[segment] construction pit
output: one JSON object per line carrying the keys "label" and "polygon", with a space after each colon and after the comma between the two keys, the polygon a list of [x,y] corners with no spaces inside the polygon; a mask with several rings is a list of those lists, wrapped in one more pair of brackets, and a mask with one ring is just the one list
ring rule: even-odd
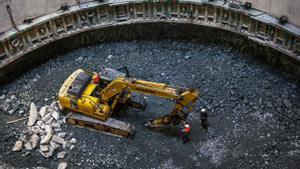
{"label": "construction pit", "polygon": [[[131,24],[118,24],[97,28],[79,29],[79,33],[63,34],[44,42],[20,51],[9,49],[10,53],[2,63],[0,71],[1,82],[0,91],[0,143],[0,168],[65,168],[133,168],[183,169],[188,168],[264,168],[297,169],[300,165],[300,90],[299,79],[300,71],[297,49],[280,47],[275,49],[276,44],[263,45],[260,39],[245,38],[243,34],[208,26],[196,25],[187,20],[177,21],[161,18],[157,21],[141,20]],[[113,118],[133,124],[136,128],[136,133],[133,139],[115,137],[86,129],[68,125],[63,122],[64,115],[58,109],[56,103],[58,90],[66,78],[79,67],[88,70],[99,71],[105,67],[117,69],[126,65],[131,76],[140,79],[186,87],[194,87],[200,91],[200,97],[195,109],[186,120],[191,124],[191,139],[187,144],[183,144],[177,127],[161,130],[151,130],[143,126],[148,120],[167,114],[172,108],[173,102],[156,97],[144,95],[148,103],[144,111],[132,109],[120,110]],[[53,127],[53,134],[61,137],[66,144],[62,143],[49,154],[43,153],[40,143],[34,148],[23,145],[19,151],[13,151],[18,140],[28,140],[25,135],[33,136],[34,130],[27,126],[27,119],[14,122],[14,120],[28,117],[32,103],[36,105],[38,111],[47,105],[48,111],[59,112],[59,117],[50,124],[56,123],[59,127]],[[202,130],[199,111],[202,107],[208,110],[209,131]],[[49,142],[48,149],[52,146]]]}

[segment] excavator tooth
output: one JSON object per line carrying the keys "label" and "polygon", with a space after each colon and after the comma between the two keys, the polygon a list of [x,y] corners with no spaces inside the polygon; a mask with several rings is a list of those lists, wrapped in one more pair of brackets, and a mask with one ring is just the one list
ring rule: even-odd
{"label": "excavator tooth", "polygon": [[152,128],[152,124],[153,120],[148,120],[147,123],[146,122],[144,126],[150,128]]}
{"label": "excavator tooth", "polygon": [[169,126],[172,124],[156,124],[155,125],[154,120],[150,120],[146,123],[145,124],[144,126],[150,128],[160,128]]}
{"label": "excavator tooth", "polygon": [[163,127],[166,125],[161,125],[149,123],[147,123],[143,126],[150,128],[158,128]]}
{"label": "excavator tooth", "polygon": [[152,119],[147,122],[144,126],[150,128],[160,128],[174,126],[178,125],[179,123],[178,119],[177,119],[174,117],[169,115],[165,115],[165,116],[157,118],[158,119],[152,120]]}
{"label": "excavator tooth", "polygon": [[157,124],[149,123],[147,122],[144,126],[151,129],[160,129],[165,128],[172,127],[175,125],[169,124]]}

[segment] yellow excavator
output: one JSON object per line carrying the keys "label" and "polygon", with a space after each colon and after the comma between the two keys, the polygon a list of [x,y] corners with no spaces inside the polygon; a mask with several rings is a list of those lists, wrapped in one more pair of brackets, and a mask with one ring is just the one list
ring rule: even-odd
{"label": "yellow excavator", "polygon": [[118,136],[129,137],[135,135],[135,128],[131,124],[112,118],[113,114],[117,108],[123,105],[140,109],[145,109],[146,103],[144,99],[136,100],[132,98],[133,93],[138,93],[152,95],[172,100],[175,104],[174,108],[170,113],[156,119],[148,121],[144,126],[151,128],[155,128],[167,126],[175,126],[184,122],[189,114],[193,109],[198,98],[199,93],[196,89],[176,87],[161,83],[151,82],[128,77],[128,69],[125,74],[123,71],[106,68],[100,73],[84,71],[83,69],[79,69],[72,73],[64,82],[59,91],[59,104],[61,109],[66,110],[71,110],[66,116],[66,122],[73,125],[81,126],[91,128],[107,134]]}

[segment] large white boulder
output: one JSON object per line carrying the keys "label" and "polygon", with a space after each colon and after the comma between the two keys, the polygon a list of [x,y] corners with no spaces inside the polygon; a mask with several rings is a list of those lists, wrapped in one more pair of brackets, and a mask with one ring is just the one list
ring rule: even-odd
{"label": "large white boulder", "polygon": [[71,145],[70,148],[71,151],[75,149],[75,145]]}
{"label": "large white boulder", "polygon": [[66,134],[66,132],[60,132],[59,134],[58,132],[58,136],[62,138],[65,138]]}
{"label": "large white boulder", "polygon": [[55,150],[59,148],[61,146],[57,143],[52,141],[50,141],[50,146]]}
{"label": "large white boulder", "polygon": [[67,163],[66,162],[63,162],[59,163],[59,164],[57,169],[66,169],[67,167]]}
{"label": "large white boulder", "polygon": [[36,148],[39,142],[39,136],[37,134],[33,134],[30,139],[31,144],[33,149]]}
{"label": "large white boulder", "polygon": [[39,120],[36,122],[36,126],[42,127],[41,126],[45,123],[43,121]]}
{"label": "large white boulder", "polygon": [[40,136],[44,136],[46,133],[46,131],[42,129],[41,130],[40,128],[39,133]]}
{"label": "large white boulder", "polygon": [[23,146],[23,141],[20,140],[16,141],[16,142],[12,150],[13,151],[18,151],[22,150]]}
{"label": "large white boulder", "polygon": [[44,106],[40,109],[39,114],[42,119],[47,113],[47,108],[48,107]]}
{"label": "large white boulder", "polygon": [[45,125],[45,129],[46,133],[53,133],[53,130],[51,126],[49,125]]}
{"label": "large white boulder", "polygon": [[41,155],[47,158],[51,157],[52,156],[54,151],[52,147],[50,146],[48,146],[48,151],[46,152],[41,151],[41,148],[39,152],[41,153]]}
{"label": "large white boulder", "polygon": [[31,134],[38,134],[39,130],[40,130],[38,126],[31,126],[33,127],[28,127],[28,133]]}
{"label": "large white boulder", "polygon": [[53,135],[51,134],[53,133],[47,133],[45,137],[41,140],[40,144],[48,144],[51,140]]}
{"label": "large white boulder", "polygon": [[25,149],[30,151],[33,150],[32,146],[30,142],[29,142],[24,145]]}
{"label": "large white boulder", "polygon": [[62,159],[64,158],[67,152],[66,151],[62,151],[58,153],[57,154],[57,158]]}
{"label": "large white boulder", "polygon": [[48,121],[45,122],[45,124],[47,124],[51,125],[54,119],[53,117],[50,117]]}
{"label": "large white boulder", "polygon": [[60,128],[61,126],[61,124],[57,122],[54,122],[50,125],[54,128]]}
{"label": "large white boulder", "polygon": [[45,145],[40,145],[40,151],[44,152],[48,152],[49,148],[49,146]]}
{"label": "large white boulder", "polygon": [[65,140],[62,138],[56,135],[54,135],[52,139],[52,141],[62,145],[63,144],[65,143]]}
{"label": "large white boulder", "polygon": [[51,114],[49,113],[45,115],[42,119],[42,120],[45,124],[51,117]]}
{"label": "large white boulder", "polygon": [[29,126],[33,126],[35,123],[37,119],[38,115],[38,113],[36,105],[32,102],[30,105],[30,109],[28,122],[27,125]]}
{"label": "large white boulder", "polygon": [[77,142],[78,141],[74,138],[73,137],[70,141],[71,144],[76,144]]}
{"label": "large white boulder", "polygon": [[57,111],[53,111],[52,114],[52,116],[56,121],[59,120],[59,113]]}
{"label": "large white boulder", "polygon": [[59,110],[58,103],[57,101],[53,102],[52,102],[50,106],[51,108],[57,111]]}

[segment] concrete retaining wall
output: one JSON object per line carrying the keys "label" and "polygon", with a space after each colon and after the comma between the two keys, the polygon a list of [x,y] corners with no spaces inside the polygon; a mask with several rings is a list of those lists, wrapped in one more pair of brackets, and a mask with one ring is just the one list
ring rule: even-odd
{"label": "concrete retaining wall", "polygon": [[92,30],[68,37],[56,41],[32,51],[28,53],[23,57],[17,59],[8,66],[5,67],[0,70],[0,84],[3,83],[8,82],[25,71],[46,61],[51,58],[69,51],[85,46],[92,45],[106,41],[120,41],[138,39],[163,39],[165,38],[190,40],[220,43],[227,43],[232,45],[244,52],[251,54],[261,61],[275,68],[283,71],[290,72],[293,77],[300,77],[300,63],[294,60],[280,52],[269,47],[259,45],[241,35],[219,29],[185,23],[183,24],[163,22],[156,22],[152,23],[141,23],[113,26],[95,30]]}
{"label": "concrete retaining wall", "polygon": [[[60,8],[61,4],[66,3],[70,5],[70,6],[75,5],[80,1],[82,3],[93,1],[94,0],[11,0],[10,4],[15,21],[18,25],[22,24],[24,17],[30,16],[34,18],[49,14],[55,12]],[[300,27],[300,0],[240,0],[244,3],[247,2],[251,2],[254,8],[276,17],[279,17],[283,15],[287,15],[291,23]],[[0,32],[5,31],[11,28],[11,23],[5,5],[8,3],[2,3],[0,6]],[[193,0],[199,2],[206,2],[209,0]],[[218,0],[222,3],[224,0]],[[112,0],[113,3],[116,0]],[[3,2],[7,0],[2,0]]]}
{"label": "concrete retaining wall", "polygon": [[286,16],[289,18],[290,22],[300,27],[300,1],[298,0],[241,0],[244,2],[250,2],[252,3],[254,8],[260,10],[278,18],[281,16],[285,15]]}
{"label": "concrete retaining wall", "polygon": [[229,8],[220,3],[201,3],[191,1],[176,3],[170,3],[131,1],[118,1],[111,3],[88,2],[84,6],[74,6],[66,11],[60,11],[35,19],[32,23],[19,25],[14,29],[6,32],[0,36],[0,83],[4,83],[9,81],[15,76],[37,64],[61,53],[86,45],[94,44],[103,41],[113,40],[165,38],[183,38],[188,39],[192,38],[199,39],[211,40],[215,42],[230,43],[243,51],[251,53],[256,52],[254,56],[270,61],[271,65],[275,65],[299,78],[300,48],[300,29],[290,24],[282,25],[278,24],[274,18],[259,11],[253,10],[237,9]]}

